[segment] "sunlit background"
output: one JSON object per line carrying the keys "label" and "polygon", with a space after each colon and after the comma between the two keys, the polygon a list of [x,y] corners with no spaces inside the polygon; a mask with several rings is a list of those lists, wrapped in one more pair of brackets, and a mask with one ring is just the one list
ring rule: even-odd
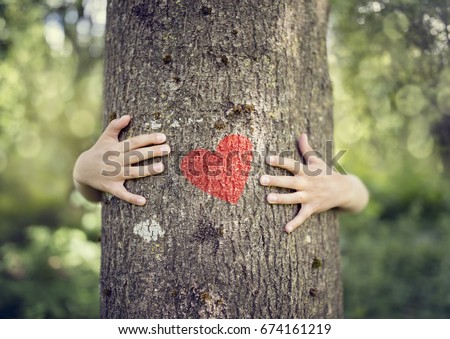
{"label": "sunlit background", "polygon": [[[343,267],[345,294],[345,317],[357,318],[449,318],[450,313],[450,187],[448,175],[450,164],[450,6],[447,0],[385,0],[381,1],[341,0],[332,3],[329,37],[329,63],[334,84],[336,148],[349,150],[343,161],[345,169],[360,176],[369,187],[372,197],[369,207],[360,215],[346,215],[341,218]],[[100,207],[86,202],[72,187],[71,168],[78,154],[93,144],[101,129],[102,83],[102,66],[106,0],[0,0],[0,318],[94,318],[99,316],[98,283],[100,248]]]}

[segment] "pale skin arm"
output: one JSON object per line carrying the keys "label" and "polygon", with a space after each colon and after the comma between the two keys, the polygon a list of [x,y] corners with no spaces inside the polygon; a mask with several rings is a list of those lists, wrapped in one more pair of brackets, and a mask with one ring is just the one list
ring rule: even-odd
{"label": "pale skin arm", "polygon": [[124,185],[125,180],[159,174],[164,170],[164,165],[160,162],[145,166],[131,166],[139,162],[150,158],[164,156],[170,154],[170,147],[165,142],[167,137],[161,133],[157,133],[141,135],[119,142],[118,137],[120,131],[128,125],[131,119],[128,114],[119,119],[115,119],[109,124],[94,146],[80,155],[75,164],[73,172],[73,179],[76,189],[88,200],[94,202],[100,201],[102,192],[106,192],[130,203],[138,205],[145,205],[146,199],[142,196],[128,192]]}
{"label": "pale skin arm", "polygon": [[[336,207],[346,211],[355,213],[364,209],[368,202],[369,198],[368,190],[359,178],[353,175],[343,175],[335,171],[331,171],[323,160],[316,156],[308,141],[306,134],[302,134],[298,140],[300,151],[307,165],[304,165],[294,159],[272,156],[267,159],[268,163],[273,166],[285,169],[293,174],[289,176],[277,176],[263,175],[260,179],[260,183],[265,186],[271,186],[291,189],[296,192],[283,194],[271,193],[267,195],[267,202],[274,204],[301,204],[301,208],[296,217],[287,223],[285,227],[286,232],[290,233],[296,229],[308,219],[312,214],[323,212]],[[314,175],[308,175],[308,173],[317,173]]]}

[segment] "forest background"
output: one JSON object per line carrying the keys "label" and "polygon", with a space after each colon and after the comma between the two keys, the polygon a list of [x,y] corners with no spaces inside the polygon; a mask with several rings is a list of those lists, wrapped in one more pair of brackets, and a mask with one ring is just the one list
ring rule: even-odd
{"label": "forest background", "polygon": [[[361,215],[341,215],[341,242],[345,316],[349,318],[450,318],[450,312],[450,109],[450,6],[447,0],[333,0],[331,6],[328,40],[328,57],[334,88],[335,150],[348,150],[341,162],[345,170],[361,177],[371,191],[371,202]],[[99,314],[98,280],[100,259],[99,239],[101,227],[100,206],[86,202],[73,188],[71,173],[76,157],[95,142],[102,129],[103,48],[106,17],[106,0],[0,0],[0,318],[97,318]]]}

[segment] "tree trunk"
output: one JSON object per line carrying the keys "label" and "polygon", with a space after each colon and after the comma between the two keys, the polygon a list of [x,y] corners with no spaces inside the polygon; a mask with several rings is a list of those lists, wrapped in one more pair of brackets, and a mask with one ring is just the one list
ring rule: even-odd
{"label": "tree trunk", "polygon": [[[106,108],[105,121],[127,113],[132,115],[131,125],[122,133],[124,138],[146,133],[165,132],[173,154],[163,160],[166,170],[162,175],[126,182],[130,191],[146,196],[148,203],[143,207],[134,206],[114,198],[104,197],[101,275],[101,317],[106,318],[336,318],[342,316],[342,293],[340,276],[338,224],[334,210],[314,216],[290,236],[282,228],[298,212],[299,206],[268,204],[265,199],[268,192],[278,190],[262,187],[258,182],[262,173],[282,174],[286,172],[266,166],[263,159],[271,152],[292,156],[296,153],[295,139],[299,132],[306,131],[317,150],[324,152],[326,140],[332,140],[332,100],[326,58],[327,1],[249,0],[201,1],[195,0],[125,1],[113,0],[108,3],[106,40],[105,89]],[[242,139],[221,142],[222,147],[245,146],[252,149],[253,160],[247,181],[239,179],[245,186],[241,196],[239,190],[231,191],[236,182],[207,177],[216,183],[223,194],[200,189],[179,169],[185,155],[196,149],[215,150],[221,140],[230,135]]]}

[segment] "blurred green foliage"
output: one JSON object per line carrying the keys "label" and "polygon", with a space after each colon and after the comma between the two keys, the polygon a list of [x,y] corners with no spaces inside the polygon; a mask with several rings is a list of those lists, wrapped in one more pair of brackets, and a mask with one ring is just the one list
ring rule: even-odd
{"label": "blurred green foliage", "polygon": [[[335,97],[336,149],[350,149],[344,159],[344,169],[359,175],[368,185],[372,195],[369,207],[359,215],[343,215],[341,221],[346,316],[360,318],[446,318],[450,316],[450,255],[447,249],[450,239],[450,185],[447,173],[450,166],[450,125],[449,6],[447,1],[431,0],[336,1],[332,2],[329,41],[329,57]],[[71,172],[76,157],[96,140],[101,128],[102,61],[106,0],[0,0],[0,314],[1,318],[93,318],[99,315],[98,285],[99,263],[100,207],[87,202],[72,189]]]}
{"label": "blurred green foliage", "polygon": [[343,162],[347,171],[358,174],[368,186],[371,193],[371,203],[361,215],[344,215],[341,219],[344,284],[345,316],[354,318],[450,318],[450,254],[447,248],[450,241],[450,183],[448,175],[450,164],[450,54],[450,4],[446,0],[420,0],[346,1],[334,0],[331,14],[329,43],[329,59],[334,86],[335,112],[335,137],[337,149],[350,149]]}
{"label": "blurred green foliage", "polygon": [[15,1],[0,1],[0,220],[0,317],[56,318],[99,317],[98,282],[100,252],[98,241],[100,230],[99,206],[86,203],[73,189],[71,175],[73,164],[78,154],[91,145],[101,128],[102,64],[103,31],[94,31],[95,25],[100,26],[101,18],[93,18],[92,2],[50,0],[44,1],[25,0]]}

